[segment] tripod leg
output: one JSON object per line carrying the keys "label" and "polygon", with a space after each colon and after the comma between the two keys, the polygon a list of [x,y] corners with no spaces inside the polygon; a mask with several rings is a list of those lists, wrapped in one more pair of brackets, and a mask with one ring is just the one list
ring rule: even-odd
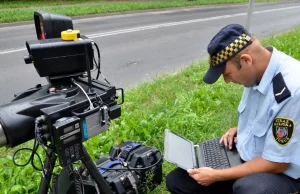
{"label": "tripod leg", "polygon": [[113,194],[113,193],[109,187],[107,183],[102,176],[97,168],[95,164],[90,157],[86,150],[84,146],[83,147],[83,157],[82,161],[84,164],[87,170],[88,170],[92,177],[95,181],[99,187],[100,188],[100,192],[106,194]]}
{"label": "tripod leg", "polygon": [[53,153],[51,153],[49,158],[48,154],[47,156],[44,163],[44,174],[41,179],[40,183],[39,190],[38,194],[47,194],[50,186],[50,182],[52,175],[53,169],[55,165],[55,160],[56,162],[57,156]]}

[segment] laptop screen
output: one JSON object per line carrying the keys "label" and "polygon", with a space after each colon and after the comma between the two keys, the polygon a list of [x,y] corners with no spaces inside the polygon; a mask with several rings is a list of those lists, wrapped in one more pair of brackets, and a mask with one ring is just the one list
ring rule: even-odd
{"label": "laptop screen", "polygon": [[167,129],[165,130],[164,149],[164,159],[169,162],[174,164],[181,168],[185,169],[185,170],[194,168],[197,165],[194,165],[195,161],[195,151],[193,142],[190,141],[174,133]]}

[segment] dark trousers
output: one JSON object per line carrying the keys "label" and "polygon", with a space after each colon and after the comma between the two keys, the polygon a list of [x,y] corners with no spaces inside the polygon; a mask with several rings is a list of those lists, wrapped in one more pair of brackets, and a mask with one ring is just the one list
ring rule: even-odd
{"label": "dark trousers", "polygon": [[168,190],[173,194],[296,194],[300,193],[300,181],[290,178],[283,174],[259,173],[255,173],[244,177],[234,181],[217,182],[208,186],[203,186],[199,184],[193,179],[191,178],[185,170],[178,168],[169,173],[166,179],[166,185]]}

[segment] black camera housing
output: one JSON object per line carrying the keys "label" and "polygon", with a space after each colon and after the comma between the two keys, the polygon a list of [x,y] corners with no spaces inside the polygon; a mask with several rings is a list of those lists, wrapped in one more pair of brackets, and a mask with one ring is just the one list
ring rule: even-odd
{"label": "black camera housing", "polygon": [[[81,90],[77,87],[72,86],[71,83],[66,81],[58,85],[51,84],[43,86],[39,85],[24,92],[17,94],[15,98],[12,102],[0,107],[0,121],[5,131],[7,142],[6,144],[12,147],[16,146],[34,138],[34,128],[35,118],[41,115],[45,115],[49,124],[55,123],[56,120],[63,117],[69,117],[74,116],[72,111],[80,110],[89,106],[89,101]],[[116,101],[116,88],[106,83],[96,80],[92,80],[93,88],[108,108],[110,119],[115,119],[121,115],[121,108]],[[81,78],[76,81],[86,90],[88,89],[88,82],[86,78]],[[54,87],[60,88],[60,92],[50,94],[49,89]],[[96,95],[90,95],[91,102],[96,101]],[[53,126],[49,126],[50,129]]]}
{"label": "black camera housing", "polygon": [[26,41],[26,46],[30,56],[26,63],[33,63],[40,77],[44,77],[59,78],[63,77],[80,75],[87,71],[93,68],[93,54],[92,43],[90,39],[84,36],[80,36],[80,39],[75,41],[64,41],[59,38],[40,40],[36,40]]}

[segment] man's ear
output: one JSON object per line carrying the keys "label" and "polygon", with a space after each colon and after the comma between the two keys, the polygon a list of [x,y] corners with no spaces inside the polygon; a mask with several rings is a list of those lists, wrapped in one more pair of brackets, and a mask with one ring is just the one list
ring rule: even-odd
{"label": "man's ear", "polygon": [[253,65],[252,62],[252,57],[248,54],[242,54],[240,57],[240,62],[241,66],[244,66],[249,67]]}

